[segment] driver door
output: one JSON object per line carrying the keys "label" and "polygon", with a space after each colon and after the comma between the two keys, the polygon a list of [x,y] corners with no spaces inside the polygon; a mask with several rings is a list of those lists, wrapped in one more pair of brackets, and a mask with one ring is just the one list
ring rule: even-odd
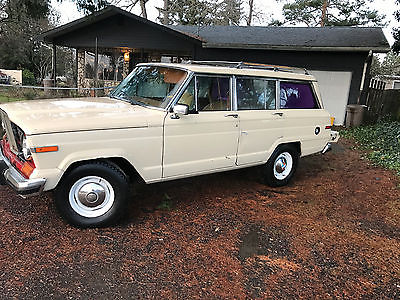
{"label": "driver door", "polygon": [[239,121],[237,113],[232,110],[231,88],[232,80],[229,76],[195,75],[178,100],[178,104],[185,104],[189,106],[189,114],[176,116],[172,111],[168,113],[164,122],[164,146],[163,169],[163,178],[173,178],[213,172],[235,167],[236,156],[239,136]]}

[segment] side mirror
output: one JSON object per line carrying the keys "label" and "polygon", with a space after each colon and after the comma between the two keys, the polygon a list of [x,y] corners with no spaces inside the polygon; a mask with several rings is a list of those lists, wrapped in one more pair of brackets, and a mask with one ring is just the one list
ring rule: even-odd
{"label": "side mirror", "polygon": [[175,104],[173,108],[173,113],[177,114],[178,115],[188,115],[189,110],[189,106],[185,104]]}

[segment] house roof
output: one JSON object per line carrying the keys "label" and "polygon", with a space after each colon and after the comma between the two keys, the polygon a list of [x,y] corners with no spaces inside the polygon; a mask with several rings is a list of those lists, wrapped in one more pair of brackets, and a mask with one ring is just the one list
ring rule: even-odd
{"label": "house roof", "polygon": [[179,25],[177,26],[168,26],[172,29],[188,34],[193,37],[197,37],[203,39],[203,47],[208,48],[239,48],[262,49],[291,50],[314,50],[337,51],[363,51],[386,52],[390,51],[390,46],[381,28],[375,27],[280,27],[272,26],[268,27],[252,26],[205,26],[203,27]]}
{"label": "house roof", "polygon": [[158,29],[162,31],[167,32],[180,37],[191,40],[200,40],[200,38],[192,36],[187,33],[182,33],[166,26],[161,25],[136,15],[112,5],[111,5],[103,9],[92,14],[57,27],[51,30],[45,32],[38,36],[38,40],[44,41],[50,43],[52,43],[54,39],[58,37],[83,28],[90,25],[105,19],[115,16],[119,15],[124,16],[143,23],[150,26]]}
{"label": "house roof", "polygon": [[150,26],[163,32],[169,33],[197,44],[201,43],[203,48],[232,48],[249,49],[315,51],[361,51],[388,52],[390,47],[381,28],[373,27],[282,27],[238,26],[203,26],[205,27],[180,25],[176,26],[167,26],[161,25],[138,16],[114,6],[110,6],[93,14],[79,19],[55,28],[40,35],[39,39],[52,44],[56,38],[78,30],[102,20],[120,15],[134,20]]}

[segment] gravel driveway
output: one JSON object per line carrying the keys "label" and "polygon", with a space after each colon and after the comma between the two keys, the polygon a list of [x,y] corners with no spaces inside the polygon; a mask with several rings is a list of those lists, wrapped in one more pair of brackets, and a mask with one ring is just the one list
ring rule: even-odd
{"label": "gravel driveway", "polygon": [[281,188],[270,188],[260,182],[255,168],[139,187],[133,197],[128,215],[122,224],[111,228],[81,230],[69,226],[59,218],[49,194],[24,200],[18,197],[7,187],[0,187],[0,298],[82,298],[86,299],[187,298],[217,299],[226,298],[362,298],[400,298],[400,198],[399,181],[392,173],[372,166],[353,150],[350,142],[342,140],[331,153],[302,158],[296,175],[289,186]]}

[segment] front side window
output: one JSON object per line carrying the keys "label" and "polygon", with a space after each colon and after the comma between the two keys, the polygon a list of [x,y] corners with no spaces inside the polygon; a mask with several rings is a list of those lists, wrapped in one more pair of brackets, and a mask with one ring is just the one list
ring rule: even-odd
{"label": "front side window", "polygon": [[186,77],[188,72],[181,70],[167,67],[155,66],[139,66],[110,93],[110,96],[116,98],[136,104],[141,104],[161,108],[166,108],[168,104]]}
{"label": "front side window", "polygon": [[276,108],[276,81],[258,78],[242,78],[238,77],[236,81],[237,99],[237,104],[238,110],[272,110]]}
{"label": "front side window", "polygon": [[231,109],[230,94],[230,78],[221,76],[206,76],[202,75],[200,76],[196,76],[197,90],[197,106],[199,111],[226,111]]}
{"label": "front side window", "polygon": [[281,109],[312,109],[319,108],[311,87],[310,84],[306,83],[290,82],[286,82],[282,81],[280,84],[280,105]]}

